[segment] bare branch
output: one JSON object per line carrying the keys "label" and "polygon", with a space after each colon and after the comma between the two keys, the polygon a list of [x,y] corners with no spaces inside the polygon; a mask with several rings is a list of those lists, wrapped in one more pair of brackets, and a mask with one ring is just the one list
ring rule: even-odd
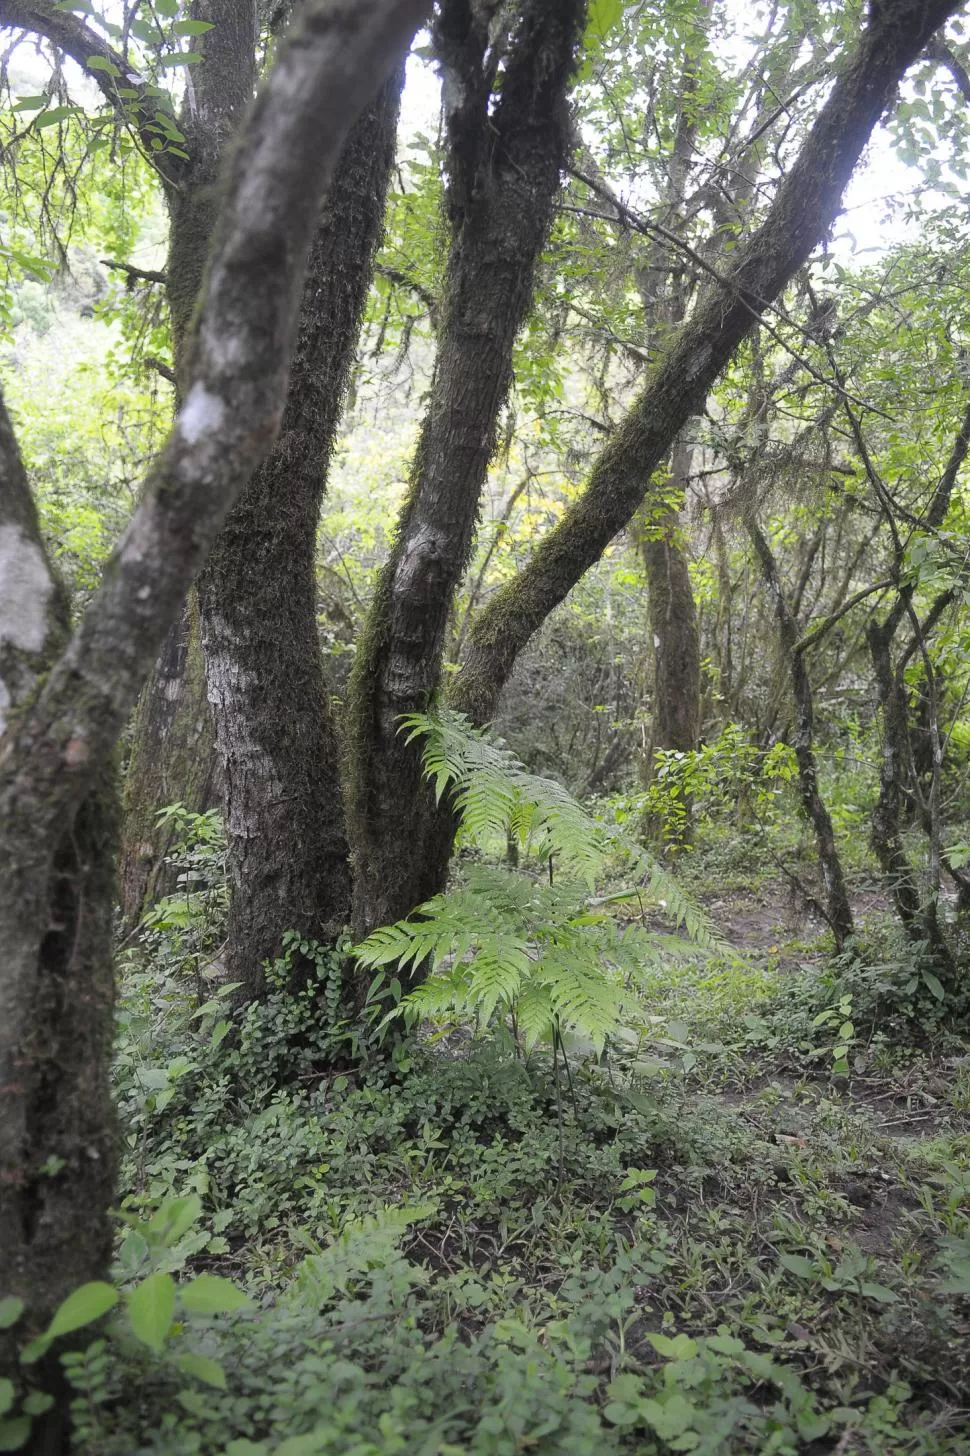
{"label": "bare branch", "polygon": [[155,283],[164,286],[167,282],[167,276],[165,272],[157,270],[146,270],[124,262],[104,258],[99,260],[103,266],[111,270],[123,272],[126,276],[126,285],[129,290],[133,288],[136,282],[141,281]]}
{"label": "bare branch", "polygon": [[173,386],[177,386],[177,377],[173,366],[154,356],[144,356],[143,363],[145,367],[153,370]]}

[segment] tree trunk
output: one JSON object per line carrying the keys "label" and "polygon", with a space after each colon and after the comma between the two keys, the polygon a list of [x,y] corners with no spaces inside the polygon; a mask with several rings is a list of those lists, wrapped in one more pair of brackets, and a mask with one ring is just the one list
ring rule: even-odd
{"label": "tree trunk", "polygon": [[194,812],[202,812],[221,801],[221,770],[214,750],[213,727],[205,690],[204,666],[198,632],[197,606],[194,591],[167,637],[152,676],[139,698],[131,733],[131,752],[125,775],[123,809],[124,840],[120,868],[120,891],[123,929],[133,931],[146,907],[174,888],[173,871],[164,862],[172,841],[172,831],[156,824],[158,809],[178,801]]}
{"label": "tree trunk", "polygon": [[[693,752],[698,747],[700,735],[700,638],[682,523],[682,509],[673,504],[665,508],[660,522],[644,520],[645,513],[639,513],[633,525],[647,576],[650,632],[653,653],[653,672],[650,740],[640,757],[640,777],[646,787],[653,779],[658,751]],[[692,840],[693,797],[686,794],[680,800],[684,818],[678,824],[676,847],[683,850]],[[643,815],[640,830],[646,840],[660,844],[664,842],[662,816],[649,811]],[[683,444],[676,445],[673,454],[674,463],[684,452]],[[682,504],[683,490],[677,495]]]}
{"label": "tree trunk", "polygon": [[423,780],[419,744],[407,744],[399,731],[403,714],[428,708],[438,688],[446,629],[454,591],[471,549],[480,497],[496,442],[498,418],[511,382],[513,345],[532,303],[534,271],[546,239],[568,147],[566,91],[583,27],[586,0],[526,0],[506,51],[500,89],[496,85],[486,16],[463,0],[445,0],[433,34],[445,76],[447,144],[445,209],[451,242],[439,306],[438,346],[430,397],[395,545],[380,576],[372,610],[355,662],[351,685],[349,818],[355,867],[353,927],[357,936],[405,914],[442,887],[454,831],[446,815],[436,814],[432,792]]}
{"label": "tree trunk", "polygon": [[383,221],[404,70],[396,72],[352,131],[324,208],[310,257],[297,347],[280,438],[226,523],[198,583],[207,682],[224,778],[231,891],[227,971],[230,980],[242,983],[237,1000],[248,1001],[263,993],[263,962],[280,954],[282,933],[291,928],[320,941],[333,942],[350,917],[351,882],[340,785],[340,752],[325,680],[316,619],[316,534],[321,500]]}
{"label": "tree trunk", "polygon": [[[700,650],[697,618],[684,537],[681,504],[664,509],[659,521],[650,519],[641,511],[634,524],[648,581],[649,621],[654,653],[654,688],[651,738],[647,767],[649,776],[655,751],[664,748],[689,753],[698,747],[700,728]],[[674,448],[671,459],[671,493],[682,504],[689,474],[691,448],[681,441]]]}
{"label": "tree trunk", "polygon": [[700,734],[700,654],[697,618],[680,515],[672,512],[664,523],[662,537],[642,542],[642,552],[648,579],[650,627],[654,650],[654,692],[650,755],[659,748],[690,752],[697,748]]}
{"label": "tree trunk", "polygon": [[[81,803],[52,834],[29,797],[0,821],[0,942],[6,967],[22,968],[21,974],[0,974],[0,1248],[3,1252],[0,1292],[22,1299],[28,1310],[24,1321],[0,1333],[0,1370],[17,1369],[17,1346],[44,1327],[52,1312],[74,1286],[107,1273],[114,1235],[108,1216],[117,1167],[114,1111],[108,1079],[113,1033],[112,921],[117,794],[113,764],[97,773]],[[68,598],[45,555],[33,504],[8,417],[0,397],[0,703],[0,744],[68,638]],[[66,1405],[59,1401],[32,1431],[31,1451],[55,1453],[63,1449]],[[38,596],[36,614],[24,590],[29,570]],[[47,1385],[62,1378],[53,1360],[43,1372]]]}
{"label": "tree trunk", "polygon": [[[220,771],[212,716],[206,692],[197,607],[191,592],[178,622],[172,626],[152,674],[139,699],[130,733],[131,753],[125,780],[123,835],[120,878],[124,927],[131,931],[151,902],[174,889],[174,873],[164,862],[172,840],[172,829],[156,824],[159,809],[176,801],[199,814],[221,801]],[[178,118],[189,156],[175,185],[165,187],[170,223],[169,250],[165,276],[178,400],[189,362],[186,356],[192,317],[202,283],[219,202],[222,159],[255,90],[256,11],[254,0],[196,0],[192,16],[213,26],[201,40],[202,62],[193,69],[193,90]]]}
{"label": "tree trunk", "polygon": [[[0,1234],[4,1281],[29,1302],[28,1324],[41,1327],[71,1288],[104,1274],[112,1243],[107,1214],[113,1190],[113,1137],[107,1081],[112,1029],[111,917],[114,885],[111,803],[105,789],[117,741],[170,624],[242,487],[271,447],[282,416],[305,267],[321,200],[362,99],[377,88],[427,12],[422,0],[331,0],[309,5],[295,39],[284,47],[233,156],[202,304],[194,330],[185,401],[164,449],[149,472],[137,509],[73,635],[67,640],[67,604],[43,552],[35,507],[0,399],[0,946]],[[16,1327],[0,1337],[1,1375],[20,1385]],[[73,1342],[85,1345],[92,1329],[84,1326]],[[41,1433],[33,1449],[55,1449]]]}
{"label": "tree trunk", "polygon": [[748,524],[749,534],[760,562],[765,582],[775,606],[782,656],[787,669],[796,711],[796,726],[793,745],[797,768],[802,808],[813,830],[825,889],[827,919],[835,940],[837,950],[841,953],[854,933],[854,922],[831,819],[818,787],[817,765],[814,753],[814,702],[803,650],[799,650],[797,626],[786,598],[777,565],[767,539],[752,519]]}
{"label": "tree trunk", "polygon": [[870,622],[867,628],[867,638],[877,684],[878,698],[882,714],[882,742],[879,795],[871,818],[871,843],[884,875],[899,920],[911,941],[926,945],[942,970],[950,977],[954,970],[953,959],[940,925],[935,896],[923,904],[916,872],[903,846],[900,822],[907,770],[911,762],[907,694],[900,675],[892,666],[891,645],[902,614],[897,606],[884,623]]}

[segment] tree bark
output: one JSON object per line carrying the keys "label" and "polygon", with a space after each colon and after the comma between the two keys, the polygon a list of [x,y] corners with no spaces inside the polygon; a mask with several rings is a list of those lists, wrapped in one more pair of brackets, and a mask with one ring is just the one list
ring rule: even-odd
{"label": "tree bark", "polygon": [[214,747],[213,727],[206,692],[195,595],[191,591],[176,623],[168,633],[153,672],[139,698],[131,730],[131,748],[124,779],[122,848],[119,873],[122,926],[127,933],[135,929],[145,909],[174,887],[173,874],[165,859],[172,842],[172,831],[156,823],[159,809],[178,801],[194,812],[203,812],[221,801],[221,773]]}
{"label": "tree bark", "polygon": [[788,672],[796,713],[794,748],[802,807],[814,833],[826,898],[826,916],[840,954],[854,934],[854,922],[831,819],[819,789],[817,767],[814,751],[814,707],[811,683],[805,663],[805,652],[799,648],[797,625],[786,597],[776,562],[767,539],[755,521],[749,519],[748,532],[760,563],[764,579],[775,608],[782,654]]}
{"label": "tree bark", "polygon": [[[159,808],[180,801],[192,812],[204,812],[222,799],[213,723],[205,687],[197,604],[191,591],[178,622],[171,628],[152,675],[139,698],[131,730],[131,754],[125,779],[121,887],[124,927],[133,929],[150,902],[174,888],[173,873],[165,863],[173,831],[156,823]],[[175,184],[163,184],[170,222],[169,249],[165,274],[178,398],[186,367],[186,345],[204,274],[219,203],[221,167],[226,150],[253,95],[256,81],[256,0],[195,0],[192,16],[213,26],[198,42],[204,59],[193,69],[193,88],[178,117],[189,159],[181,165]]]}
{"label": "tree bark", "polygon": [[[692,751],[697,748],[700,734],[700,650],[697,614],[690,577],[681,511],[673,506],[663,510],[660,521],[646,521],[640,513],[635,522],[648,583],[649,621],[654,657],[654,674],[651,737],[646,770],[649,775],[656,750]],[[673,448],[669,486],[679,502],[684,500],[689,473],[690,447],[680,440]]]}
{"label": "tree bark", "polygon": [[583,494],[536,550],[528,566],[491,598],[472,626],[469,652],[452,694],[452,703],[480,724],[489,720],[521,649],[621,529],[629,523],[676,438],[765,307],[773,300],[826,234],[838,212],[842,193],[869,137],[905,72],[940,25],[958,8],[954,0],[886,0],[870,7],[864,33],[837,79],[799,155],[780,187],[762,225],[730,255],[729,270],[709,287],[649,374],[636,403],[597,459]]}
{"label": "tree bark", "polygon": [[569,144],[566,93],[583,27],[586,0],[525,0],[504,53],[500,88],[496,86],[496,49],[489,44],[487,17],[467,0],[446,0],[433,30],[444,72],[447,145],[445,210],[450,232],[450,247],[439,304],[438,347],[429,401],[395,544],[379,579],[373,606],[351,680],[349,817],[355,868],[353,927],[357,936],[404,915],[443,886],[453,830],[423,780],[419,744],[407,744],[399,733],[402,714],[427,709],[438,687],[447,622],[456,585],[468,561],[482,488],[495,447],[498,418],[511,383],[513,345],[531,304],[535,268],[548,232]]}
{"label": "tree bark", "polygon": [[[33,975],[0,976],[0,1248],[4,1253],[0,1286],[41,1312],[31,1327],[35,1331],[73,1285],[107,1269],[113,1237],[106,1214],[114,1188],[117,1160],[114,1110],[108,1079],[113,1033],[112,924],[117,787],[110,765],[103,765],[66,826],[46,839],[31,834],[29,824],[4,823],[1,838],[18,846],[21,855],[4,861],[0,908],[0,934],[6,962],[15,967],[33,964]],[[21,709],[67,641],[70,615],[67,594],[47,558],[28,485],[7,413],[0,397],[0,753]],[[65,1423],[62,1403],[33,1431],[33,1450],[56,1452],[62,1448]],[[16,1367],[16,1345],[24,1330],[0,1331],[0,1370]],[[56,1385],[61,1371],[52,1361],[42,1374]],[[94,1218],[78,1218],[78,1209],[97,1209]]]}
{"label": "tree bark", "polygon": [[139,506],[105,569],[101,585],[66,645],[66,605],[42,550],[33,504],[5,413],[0,415],[0,941],[0,1218],[5,1290],[26,1300],[30,1316],[0,1343],[3,1374],[20,1380],[13,1342],[27,1329],[40,1327],[73,1286],[104,1274],[111,1246],[112,1135],[106,1081],[111,1039],[110,919],[113,896],[110,813],[100,796],[119,735],[157,651],[236,496],[272,445],[282,415],[305,267],[324,189],[361,104],[396,62],[426,10],[421,0],[321,0],[308,6],[292,40],[284,47],[234,154],[202,306],[190,342],[186,396],[170,438],[147,478]]}
{"label": "tree bark", "polygon": [[230,515],[198,582],[206,674],[224,780],[231,895],[226,967],[229,980],[242,982],[237,999],[246,1002],[263,994],[263,962],[280,954],[282,933],[292,928],[322,942],[332,942],[350,919],[351,880],[340,784],[340,752],[323,669],[316,618],[315,546],[319,510],[383,221],[404,75],[400,67],[353,129],[332,183],[311,252],[289,393],[279,441]]}

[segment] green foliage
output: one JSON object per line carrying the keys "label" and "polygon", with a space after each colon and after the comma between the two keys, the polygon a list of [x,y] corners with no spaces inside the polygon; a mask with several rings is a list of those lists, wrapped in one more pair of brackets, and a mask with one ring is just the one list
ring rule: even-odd
{"label": "green foliage", "polygon": [[754,819],[763,821],[791,808],[791,799],[786,790],[796,776],[793,751],[786,743],[776,743],[769,750],[758,749],[740,723],[728,723],[716,737],[695,751],[656,750],[649,786],[624,812],[634,812],[658,823],[665,846],[682,849],[698,826],[731,817],[738,828],[744,827]]}
{"label": "green foliage", "polygon": [[228,886],[226,870],[226,841],[221,815],[217,809],[195,814],[180,803],[158,810],[157,823],[170,827],[171,841],[165,862],[175,869],[175,892],[156,901],[144,915],[139,929],[156,965],[171,973],[194,976],[202,1000],[202,971],[223,940],[228,906]]}
{"label": "green foliage", "polygon": [[[407,919],[378,930],[353,950],[359,966],[380,972],[371,989],[372,996],[382,987],[386,967],[427,971],[425,979],[394,1009],[410,1022],[449,1014],[474,1015],[482,1026],[511,1014],[527,1049],[561,1029],[589,1038],[597,1052],[620,1027],[644,1023],[636,992],[645,969],[684,949],[683,943],[616,920],[610,907],[631,901],[656,905],[699,946],[711,947],[714,937],[706,920],[665,872],[634,842],[593,817],[556,782],[529,774],[510,751],[473,731],[458,715],[412,716],[403,724],[412,739],[423,737],[425,771],[439,800],[448,789],[461,820],[461,842],[510,843],[521,858],[518,872],[495,866],[473,865],[464,884],[423,904]],[[591,895],[598,874],[620,862],[628,876],[644,885],[599,897]],[[529,856],[548,868],[548,880],[524,872]]]}
{"label": "green foliage", "polygon": [[[60,1348],[59,1361],[79,1397],[73,1406],[76,1420],[83,1430],[87,1408],[107,1400],[107,1374],[112,1350],[116,1360],[125,1358],[131,1339],[165,1361],[159,1365],[211,1388],[226,1389],[226,1373],[220,1362],[190,1347],[199,1330],[212,1329],[207,1317],[249,1310],[252,1302],[228,1279],[206,1272],[177,1283],[169,1273],[157,1269],[134,1282],[124,1290],[103,1281],[89,1282],[72,1291],[57,1308],[44,1331],[22,1346],[19,1363],[28,1374],[55,1344],[96,1323],[120,1307],[121,1314],[106,1325],[106,1338]],[[156,1259],[178,1243],[201,1216],[201,1201],[192,1196],[164,1201],[148,1222],[126,1215],[129,1227],[124,1239],[130,1261],[132,1244],[140,1244],[145,1258]],[[17,1451],[28,1443],[35,1419],[54,1405],[54,1397],[33,1384],[21,1391],[20,1415],[9,1416],[19,1397],[13,1382],[0,1380],[0,1435],[0,1450]],[[6,1328],[16,1325],[26,1312],[22,1302],[5,1298]],[[178,1394],[191,1408],[196,1392],[192,1385]]]}
{"label": "green foliage", "polygon": [[[730,1050],[710,1058],[701,1091],[672,1076],[651,1080],[648,1095],[575,1067],[576,1095],[557,1112],[556,1080],[541,1054],[516,1062],[494,1041],[461,1048],[458,1059],[426,1045],[406,1045],[396,1062],[340,1075],[312,1056],[317,1027],[312,996],[300,1002],[307,1058],[280,1088],[276,1050],[299,1039],[279,1003],[247,1028],[245,1051],[224,1040],[212,1053],[171,1001],[158,1000],[146,1042],[163,1068],[179,1052],[196,1067],[169,1104],[143,1121],[126,1153],[124,1230],[115,1271],[121,1295],[102,1335],[68,1361],[76,1448],[111,1456],[308,1451],[347,1456],[459,1450],[471,1456],[517,1456],[530,1449],[567,1456],[707,1450],[714,1456],[808,1455],[820,1441],[867,1445],[889,1456],[967,1456],[941,1378],[957,1379],[959,1295],[944,1288],[960,1279],[967,1157],[958,1137],[943,1140],[933,1162],[914,1145],[900,1169],[891,1140],[809,1081],[716,1097],[718,1078],[737,1067]],[[863,1169],[902,1200],[908,1178],[928,1192],[924,1223],[856,1254],[858,1218],[841,1191]],[[746,1049],[740,1063],[747,1078],[762,1077],[770,1062]],[[146,1322],[133,1329],[131,1303],[148,1281]],[[692,965],[695,1017],[712,1005]],[[873,1372],[863,1380],[839,1353],[848,1350]],[[779,1012],[791,999],[790,983],[778,980]],[[815,984],[815,1007],[832,989]]]}

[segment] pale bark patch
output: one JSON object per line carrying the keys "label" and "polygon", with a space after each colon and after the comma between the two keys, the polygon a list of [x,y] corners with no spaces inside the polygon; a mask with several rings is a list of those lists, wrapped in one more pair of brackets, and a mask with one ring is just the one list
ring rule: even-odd
{"label": "pale bark patch", "polygon": [[9,524],[0,526],[0,647],[7,644],[20,651],[38,653],[42,650],[48,630],[48,607],[53,590],[53,583],[41,548],[17,526]]}
{"label": "pale bark patch", "polygon": [[204,384],[196,383],[190,391],[179,416],[178,426],[183,439],[190,446],[196,445],[208,433],[213,433],[220,429],[226,414],[226,406],[221,398],[205,388]]}

